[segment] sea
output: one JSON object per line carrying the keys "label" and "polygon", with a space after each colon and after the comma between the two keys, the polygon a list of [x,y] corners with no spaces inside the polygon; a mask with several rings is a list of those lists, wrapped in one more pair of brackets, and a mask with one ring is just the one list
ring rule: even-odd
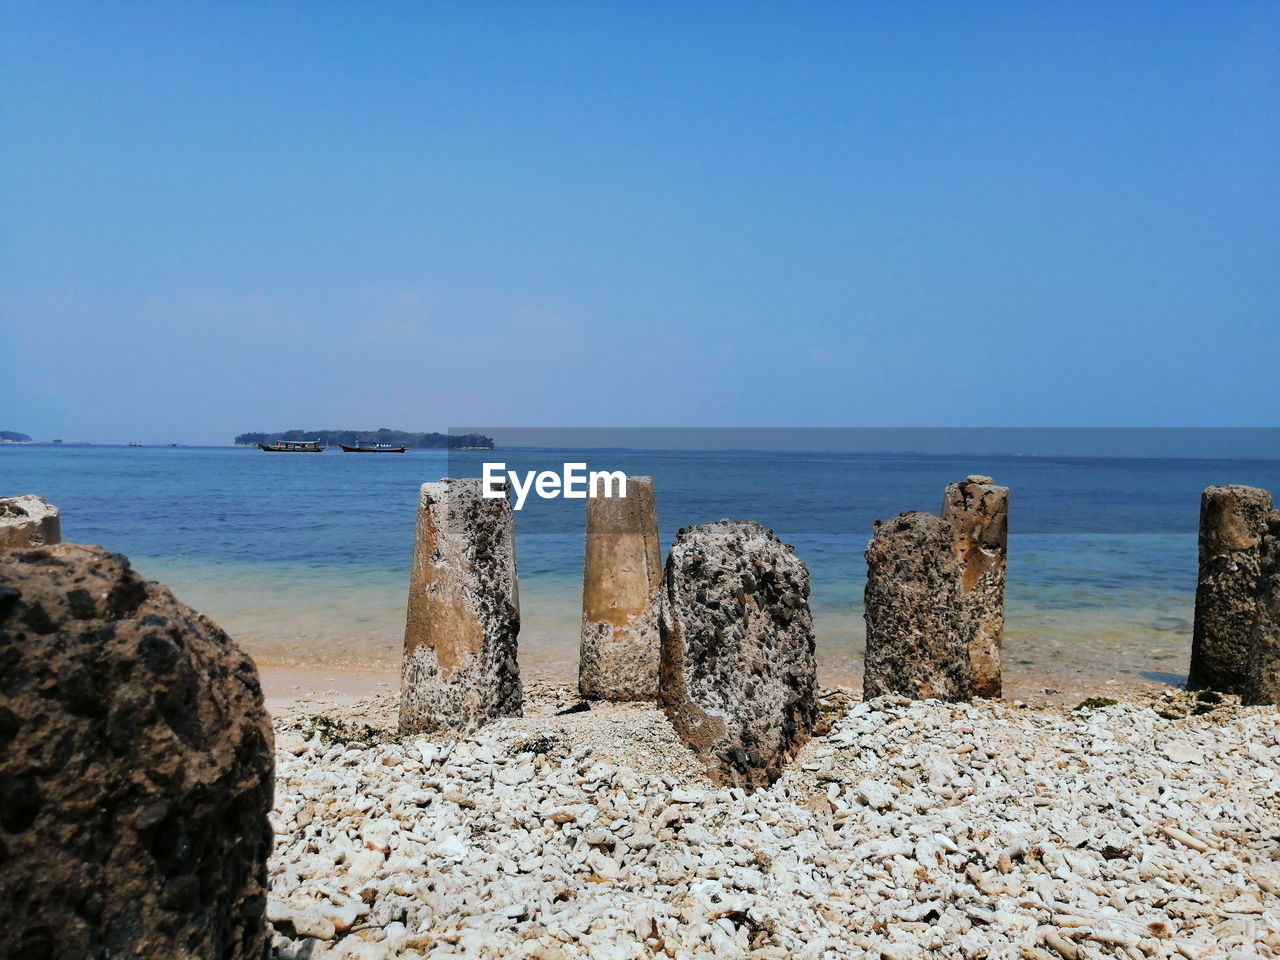
{"label": "sea", "polygon": [[[0,496],[37,493],[60,507],[64,540],[97,544],[128,555],[137,571],[169,586],[180,599],[214,619],[264,665],[392,673],[399,663],[419,485],[446,475],[480,475],[483,462],[501,458],[510,469],[561,461],[653,477],[663,544],[682,526],[729,517],[758,519],[789,544],[809,567],[821,679],[830,685],[859,682],[863,652],[864,552],[874,522],[907,510],[938,511],[945,485],[974,473],[1011,487],[1005,673],[1023,687],[1083,691],[1184,682],[1190,645],[1197,560],[1197,520],[1201,490],[1209,484],[1242,483],[1280,491],[1280,461],[683,450],[587,450],[413,451],[403,454],[266,454],[252,447],[134,447],[0,444]],[[531,501],[516,517],[522,668],[532,676],[569,682],[576,676],[583,542],[583,501]]]}

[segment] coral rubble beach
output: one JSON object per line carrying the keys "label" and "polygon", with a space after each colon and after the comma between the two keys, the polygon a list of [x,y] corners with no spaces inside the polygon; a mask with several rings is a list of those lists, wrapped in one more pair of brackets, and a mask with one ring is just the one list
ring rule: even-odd
{"label": "coral rubble beach", "polygon": [[593,704],[589,711],[562,713],[580,702],[568,687],[530,683],[523,718],[500,720],[467,737],[397,735],[397,697],[389,694],[318,712],[301,702],[277,715],[276,849],[269,862],[273,957],[483,957],[571,958],[852,957],[1248,957],[1280,955],[1280,714],[1275,707],[1243,708],[1216,695],[1168,694],[1072,710],[1023,708],[995,699],[953,704],[885,697],[864,704],[848,691],[827,691],[821,701],[824,725],[774,786],[751,793],[709,784],[701,765],[652,703]]}
{"label": "coral rubble beach", "polygon": [[[1001,500],[974,527],[995,573],[985,592],[949,519],[913,512],[878,526],[869,555],[868,650],[863,700],[848,686],[819,692],[806,568],[771,532],[750,521],[721,521],[680,530],[655,594],[646,574],[639,606],[661,601],[657,629],[634,633],[659,654],[658,700],[584,701],[575,687],[519,672],[516,660],[517,603],[510,510],[481,504],[467,483],[424,485],[405,648],[407,668],[401,675],[332,679],[322,660],[301,671],[259,670],[226,633],[102,548],[56,543],[57,530],[36,530],[44,511],[8,512],[7,526],[30,545],[0,557],[0,645],[10,677],[0,709],[0,897],[12,918],[0,941],[41,946],[40,957],[89,945],[97,955],[316,958],[761,958],[1238,958],[1280,955],[1280,707],[1240,705],[1275,675],[1276,514],[1243,522],[1229,549],[1258,560],[1226,583],[1217,539],[1201,537],[1201,597],[1230,624],[1193,650],[1192,666],[1218,658],[1241,674],[1230,693],[1167,690],[1069,702],[969,699],[975,658],[989,661],[993,685],[1016,697],[1024,683],[1005,683],[996,659],[1003,606]],[[84,915],[72,942],[51,916]],[[108,863],[110,881],[62,881]],[[69,753],[97,765],[89,775],[54,759]],[[87,809],[78,799],[86,784],[109,787]],[[95,824],[103,849],[77,839]],[[48,733],[73,728],[82,743]],[[1003,490],[972,476],[968,487]]]}

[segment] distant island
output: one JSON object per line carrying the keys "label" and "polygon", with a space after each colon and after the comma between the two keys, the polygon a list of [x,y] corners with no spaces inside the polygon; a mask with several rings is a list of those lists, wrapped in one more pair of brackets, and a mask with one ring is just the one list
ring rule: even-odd
{"label": "distant island", "polygon": [[355,445],[362,442],[383,443],[418,449],[464,449],[468,448],[493,449],[494,445],[492,438],[479,434],[448,435],[436,432],[418,433],[379,428],[375,430],[344,430],[336,429],[308,430],[296,429],[273,433],[259,432],[246,433],[236,436],[234,441],[236,445],[249,445],[282,441],[317,440],[326,446],[340,444]]}
{"label": "distant island", "polygon": [[24,433],[14,431],[0,430],[0,441],[21,442],[30,442],[32,437]]}

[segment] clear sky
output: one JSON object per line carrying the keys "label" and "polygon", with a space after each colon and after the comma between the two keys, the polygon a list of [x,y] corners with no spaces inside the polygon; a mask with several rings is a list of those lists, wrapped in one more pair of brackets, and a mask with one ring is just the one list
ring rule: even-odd
{"label": "clear sky", "polygon": [[458,3],[401,2],[6,3],[0,47],[0,428],[71,440],[229,442],[238,431],[314,427],[445,429],[452,425],[1272,425],[1280,423],[1280,11],[1279,3]]}

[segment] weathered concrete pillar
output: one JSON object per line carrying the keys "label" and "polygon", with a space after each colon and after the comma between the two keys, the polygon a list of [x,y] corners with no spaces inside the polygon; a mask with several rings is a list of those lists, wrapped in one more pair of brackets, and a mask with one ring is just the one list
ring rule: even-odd
{"label": "weathered concrete pillar", "polygon": [[659,654],[657,603],[662,572],[656,510],[652,482],[650,477],[627,477],[625,497],[591,497],[587,499],[579,682],[579,691],[584,698],[623,700],[651,699],[657,697]]}
{"label": "weathered concrete pillar", "polygon": [[61,542],[59,510],[37,495],[24,495],[15,497],[0,499],[0,551],[57,544]]}
{"label": "weathered concrete pillar", "polygon": [[266,910],[274,778],[273,733],[253,661],[213,622],[175,600],[170,591],[135,574],[124,557],[95,546],[59,544],[0,553],[0,742],[0,899],[4,904],[0,956],[8,958],[208,958],[262,960],[270,949]]}
{"label": "weathered concrete pillar", "polygon": [[1258,583],[1256,615],[1250,640],[1245,682],[1242,693],[1242,703],[1246,705],[1280,705],[1280,510],[1273,510],[1268,514],[1267,527],[1260,549],[1260,574]]}
{"label": "weathered concrete pillar", "polygon": [[960,587],[960,565],[953,548],[952,523],[932,514],[910,511],[888,521],[875,521],[874,535],[866,550],[867,579],[864,597],[866,632],[864,695],[866,699],[893,693],[917,699],[965,700],[971,696],[970,629]]}
{"label": "weathered concrete pillar", "polygon": [[965,481],[949,484],[944,493],[941,517],[952,524],[952,546],[959,564],[960,590],[970,630],[969,654],[972,680],[972,695],[995,699],[1002,695],[1001,655],[1004,627],[1004,592],[1006,578],[1009,488],[996,485],[990,477],[971,475]]}
{"label": "weathered concrete pillar", "polygon": [[1256,615],[1261,562],[1261,546],[1273,500],[1266,490],[1237,485],[1207,487],[1202,494],[1199,539],[1199,576],[1196,597],[1192,652],[1188,683],[1189,689],[1209,689],[1229,693],[1241,693],[1244,689],[1249,651]]}
{"label": "weathered concrete pillar", "polygon": [[773,783],[784,765],[810,736],[817,716],[815,641],[808,601],[810,575],[791,548],[754,520],[720,521],[681,529],[670,550],[662,579],[660,702],[679,735],[702,757],[714,781],[752,787]]}
{"label": "weathered concrete pillar", "polygon": [[497,718],[522,715],[522,691],[517,659],[519,611],[512,511],[507,498],[483,498],[480,479],[446,479],[421,486],[410,582],[401,688],[400,725],[401,733],[442,731],[469,732]]}

